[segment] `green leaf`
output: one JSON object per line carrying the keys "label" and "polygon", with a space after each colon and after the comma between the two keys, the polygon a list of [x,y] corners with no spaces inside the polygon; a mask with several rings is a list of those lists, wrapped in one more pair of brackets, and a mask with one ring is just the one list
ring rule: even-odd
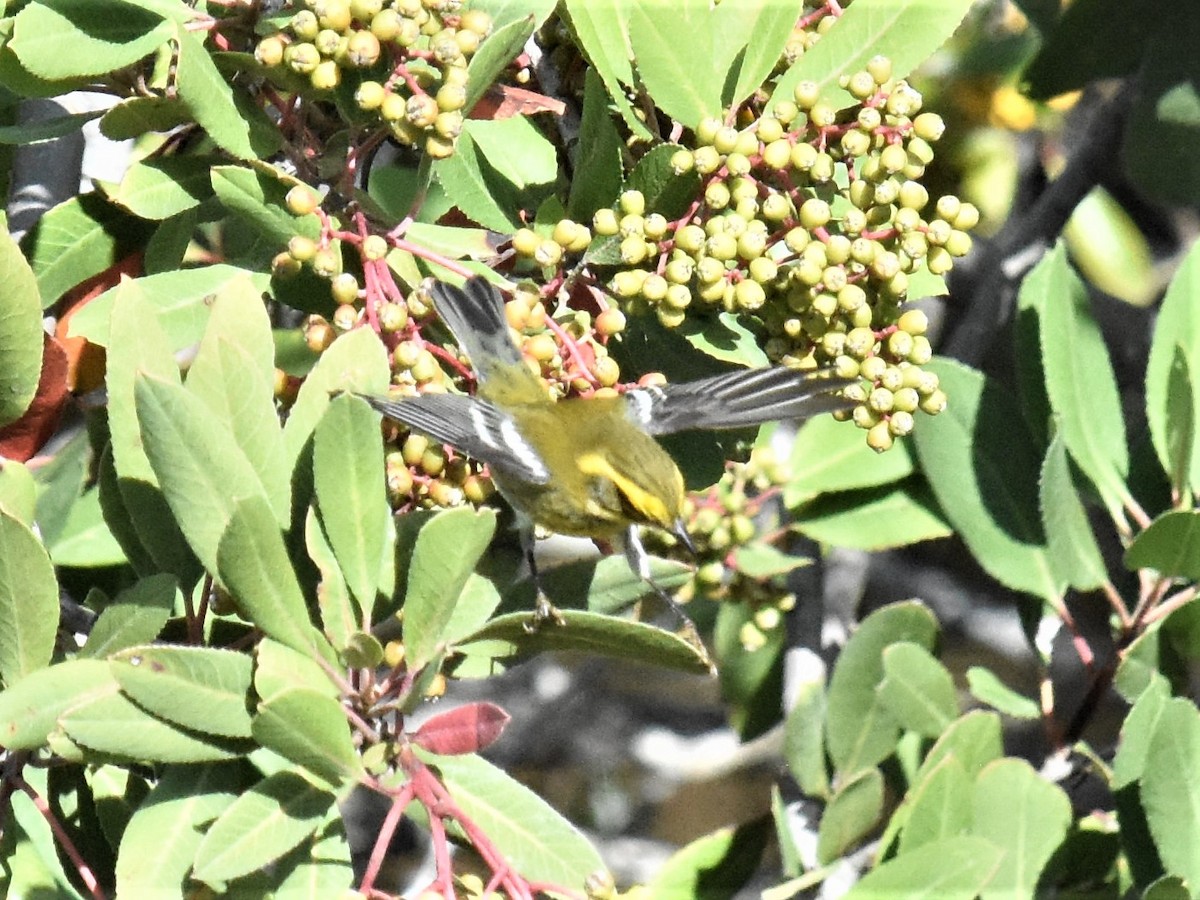
{"label": "green leaf", "polygon": [[216,549],[216,574],[252,621],[268,635],[296,650],[309,653],[316,651],[331,662],[333,655],[328,645],[311,625],[302,593],[273,513],[264,499],[259,496],[253,496],[237,503],[231,512]]}
{"label": "green leaf", "polygon": [[102,659],[127,647],[149,643],[157,637],[166,623],[180,595],[173,576],[165,573],[145,577],[119,593],[97,618],[79,655],[86,658]]}
{"label": "green leaf", "polygon": [[49,546],[50,557],[56,566],[86,568],[112,566],[126,564],[127,560],[122,548],[112,533],[104,519],[98,490],[90,489],[80,496],[72,506],[60,532]]}
{"label": "green leaf", "polygon": [[646,213],[660,213],[669,220],[676,219],[684,213],[699,191],[700,177],[694,171],[678,175],[672,169],[670,160],[682,146],[668,143],[655,146],[640,159],[630,173],[627,185],[628,189],[640,191],[644,196]]}
{"label": "green leaf", "polygon": [[209,572],[217,573],[217,547],[240,501],[252,498],[266,499],[261,481],[236,443],[228,426],[209,409],[204,402],[179,385],[157,377],[139,375],[135,380],[135,399],[143,446],[166,499],[190,546]]}
{"label": "green leaf", "polygon": [[263,171],[261,164],[256,170],[234,164],[210,168],[211,187],[226,209],[251,226],[268,245],[283,246],[296,234],[315,239],[320,234],[320,224],[315,216],[293,216],[286,208],[285,198],[288,191],[296,182],[280,173],[275,178]]}
{"label": "green leaf", "polygon": [[952,755],[963,765],[968,775],[973,778],[987,764],[1003,755],[1000,717],[990,711],[974,710],[958,718],[938,739],[925,757],[915,780],[920,781],[947,756]]}
{"label": "green leaf", "polygon": [[889,645],[883,649],[883,668],[885,677],[878,687],[880,698],[887,706],[889,714],[904,728],[915,731],[923,736],[933,738],[939,736],[956,717],[958,712],[957,697],[953,679],[948,670],[923,647],[917,644],[902,642]]}
{"label": "green leaf", "polygon": [[0,277],[5,287],[0,301],[0,357],[5,361],[0,370],[0,426],[20,418],[35,397],[41,372],[44,336],[41,321],[42,306],[34,274],[7,229],[0,229]]}
{"label": "green leaf", "polygon": [[528,3],[512,3],[509,15],[497,17],[496,13],[488,8],[491,4],[473,3],[471,7],[493,12],[493,32],[472,57],[468,65],[467,98],[462,112],[469,113],[491,85],[495,83],[505,68],[521,51],[535,31],[549,14],[553,6],[544,0],[538,0],[538,8],[530,9]]}
{"label": "green leaf", "polygon": [[[57,840],[45,816],[35,804],[35,800],[22,791],[14,791],[10,800],[11,816],[6,824],[4,882],[6,896],[35,898],[42,896],[65,900],[83,900],[64,871]],[[29,786],[38,798],[45,799],[49,789],[49,777],[46,771],[29,767],[22,774]]]}
{"label": "green leaf", "polygon": [[1140,780],[1146,771],[1147,755],[1161,715],[1171,698],[1169,686],[1165,679],[1158,679],[1150,683],[1138,698],[1122,723],[1120,738],[1116,755],[1113,761],[1113,773],[1112,790],[1118,791]]}
{"label": "green leaf", "polygon": [[527,629],[531,613],[515,613],[497,617],[475,633],[463,639],[457,649],[466,654],[481,654],[493,659],[508,661],[525,659],[550,650],[573,650],[620,659],[628,659],[695,673],[709,673],[711,664],[694,645],[678,635],[647,624],[576,610],[560,610],[563,626],[544,626],[532,632]]}
{"label": "green leaf", "polygon": [[818,862],[828,864],[841,857],[874,828],[883,812],[884,792],[883,776],[877,768],[867,768],[842,783],[830,799],[823,813],[818,833],[817,852]]}
{"label": "green leaf", "polygon": [[1159,309],[1146,370],[1146,411],[1148,428],[1160,463],[1176,487],[1182,489],[1200,474],[1200,443],[1194,439],[1200,415],[1200,390],[1193,380],[1200,375],[1200,315],[1196,312],[1200,301],[1200,242],[1196,242],[1189,251],[1175,274]]}
{"label": "green leaf", "polygon": [[36,515],[38,492],[37,482],[27,466],[20,462],[0,457],[0,510],[26,526],[32,526]]}
{"label": "green leaf", "polygon": [[[127,249],[143,246],[152,226],[104,199],[100,194],[92,193],[74,197],[48,210],[21,242],[36,278],[43,308],[52,304],[70,289],[113,265]],[[109,310],[92,312],[91,302],[71,319],[73,329],[80,316],[92,315],[103,320],[106,332]]]}
{"label": "green leaf", "polygon": [[519,225],[515,213],[504,200],[506,191],[493,183],[498,179],[484,164],[482,154],[468,131],[464,131],[456,143],[454,155],[434,163],[434,173],[447,196],[459,210],[471,220],[496,231],[511,232]]}
{"label": "green leaf", "polygon": [[80,659],[69,661],[36,671],[0,692],[0,744],[10,750],[33,750],[45,745],[49,733],[54,730],[58,717],[66,710],[118,689],[106,662],[100,660]]}
{"label": "green leaf", "polygon": [[125,649],[110,657],[110,664],[123,692],[148,711],[175,724],[203,733],[226,737],[251,737],[251,718],[246,704],[251,683],[251,659],[247,655],[217,648],[158,645],[147,645]]}
{"label": "green leaf", "polygon": [[519,115],[504,119],[486,120],[468,119],[464,124],[464,133],[469,133],[483,158],[499,175],[522,193],[532,191],[535,195],[544,193],[555,181],[558,175],[557,155],[553,146],[527,117]]}
{"label": "green leaf", "polygon": [[905,855],[923,845],[968,832],[972,821],[971,794],[972,781],[963,765],[952,752],[945,755],[914,784],[905,799],[904,806],[893,818],[903,820],[898,854]]}
{"label": "green leaf", "polygon": [[910,852],[887,861],[868,874],[843,896],[848,900],[893,900],[898,896],[908,900],[974,900],[1000,868],[1003,851],[985,839],[971,835],[961,835],[927,843]]}
{"label": "green leaf", "polygon": [[[335,398],[318,424],[314,434],[313,474],[319,514],[323,530],[339,564],[342,575],[361,609],[372,610],[379,588],[381,566],[393,550],[388,539],[391,511],[385,490],[383,445],[379,435],[379,418],[361,398],[343,394]],[[442,604],[448,606],[452,595],[440,597]]]}
{"label": "green leaf", "polygon": [[32,2],[16,15],[10,46],[30,72],[44,79],[63,79],[72,77],[101,75],[129,66],[151,53],[177,33],[173,24],[139,5],[88,0],[54,0],[50,3]]}
{"label": "green leaf", "polygon": [[321,356],[302,385],[284,427],[285,466],[288,471],[294,470],[304,448],[330,402],[330,393],[335,390],[380,393],[385,390],[390,379],[390,370],[386,351],[378,336],[369,329],[355,329],[337,339]]}
{"label": "green leaf", "polygon": [[[707,0],[678,0],[671,4],[633,4],[629,11],[629,31],[638,75],[655,105],[686,127],[694,129],[703,118],[721,115],[721,91],[728,71],[716,68],[715,44],[725,36],[717,32],[715,19]],[[680,35],[687,35],[687,40],[679,40]]]}
{"label": "green leaf", "polygon": [[203,828],[233,804],[244,789],[238,767],[223,765],[169,766],[164,769],[156,785],[131,818],[122,838],[116,866],[117,893],[123,897],[157,897],[180,896],[184,889],[184,881],[192,867],[196,851],[204,837]]}
{"label": "green leaf", "polygon": [[[132,282],[150,305],[149,314],[167,336],[170,352],[176,352],[195,343],[201,339],[210,314],[209,301],[230,283],[249,277],[259,290],[267,287],[267,277],[225,264],[216,265],[145,276]],[[117,293],[128,289],[128,285],[119,285],[104,292],[72,318],[69,336],[83,336],[93,343],[110,346],[109,319]]]}
{"label": "green leaf", "polygon": [[753,367],[769,365],[769,360],[760,345],[761,338],[748,328],[733,314],[722,312],[715,317],[689,318],[677,329],[694,347],[715,359],[739,365]]}
{"label": "green leaf", "polygon": [[711,29],[716,38],[713,43],[714,59],[712,66],[716,73],[725,73],[721,102],[722,108],[737,107],[761,86],[777,65],[796,24],[796,9],[791,4],[757,0],[726,0],[713,9]]}
{"label": "green leaf", "polygon": [[593,0],[566,0],[564,5],[574,32],[589,61],[601,77],[610,100],[614,102],[626,125],[636,136],[649,141],[653,136],[635,113],[623,86],[632,86],[634,81],[631,63],[633,52],[630,40],[630,15],[634,4],[628,0],[616,0],[610,3],[598,3]]}
{"label": "green leaf", "polygon": [[335,802],[334,795],[312,784],[296,772],[282,771],[269,776],[241,795],[212,823],[196,851],[194,878],[216,884],[248,874],[275,861],[311,835],[321,823]]}
{"label": "green leaf", "polygon": [[178,382],[178,368],[154,312],[136,281],[120,285],[113,294],[111,332],[115,340],[107,355],[108,416],[112,453],[112,476],[107,475],[109,466],[101,464],[101,503],[107,522],[131,560],[140,561],[140,572],[167,571],[177,575],[181,585],[191,585],[200,570],[161,491],[143,446],[135,403],[135,377],[140,371]]}
{"label": "green leaf", "polygon": [[1068,264],[1065,246],[1061,243],[1043,258],[1021,285],[1021,306],[1037,312],[1043,366],[1050,405],[1058,420],[1063,439],[1072,457],[1100,492],[1110,510],[1119,510],[1128,493],[1123,481],[1130,470],[1123,416],[1115,379],[1101,332],[1091,313],[1086,287]]}
{"label": "green leaf", "polygon": [[269,638],[264,638],[256,646],[255,689],[260,699],[266,703],[282,693],[297,688],[310,690],[336,702],[340,696],[339,690],[327,673],[311,655],[297,651]]}
{"label": "green leaf", "polygon": [[58,585],[49,556],[29,527],[0,508],[0,677],[8,687],[23,677],[47,665],[53,652],[59,620]]}
{"label": "green leaf", "polygon": [[138,138],[152,132],[166,132],[192,121],[192,117],[188,109],[177,96],[171,97],[155,95],[129,97],[117,103],[105,112],[99,124],[101,134],[111,140],[117,141]]}
{"label": "green leaf", "polygon": [[906,640],[931,650],[937,638],[937,623],[929,610],[920,603],[909,601],[886,606],[874,612],[861,623],[845,645],[834,668],[830,684],[826,725],[830,755],[843,778],[875,765],[893,752],[899,736],[899,728],[878,688],[885,676],[883,652],[890,645]]}
{"label": "green leaf", "polygon": [[404,640],[410,667],[415,670],[425,665],[437,654],[453,610],[453,605],[490,542],[495,530],[495,514],[490,510],[476,510],[464,507],[440,512],[423,525],[418,534],[408,567],[404,606]]}
{"label": "green leaf", "polygon": [[1035,720],[1041,717],[1041,712],[1037,703],[1005,685],[991,670],[978,666],[972,666],[967,670],[966,677],[970,692],[977,700],[990,706],[1007,716],[1020,719]]}
{"label": "green leaf", "polygon": [[784,503],[792,509],[804,501],[823,493],[881,486],[905,479],[915,470],[909,440],[899,439],[887,453],[880,454],[868,447],[861,429],[836,421],[830,416],[817,416],[806,421],[798,431],[792,445],[789,461],[790,478],[784,489]]}
{"label": "green leaf", "polygon": [[795,85],[801,81],[813,81],[819,85],[823,99],[839,109],[857,103],[837,82],[840,77],[862,70],[873,56],[881,54],[892,60],[894,78],[905,77],[930,56],[953,34],[972,5],[973,0],[943,0],[934,4],[924,0],[855,0],[854,5],[846,7],[834,26],[777,81],[766,111],[782,100],[791,100]]}
{"label": "green leaf", "polygon": [[1053,853],[1065,837],[1072,821],[1071,804],[1063,790],[1041,776],[1024,760],[1010,758],[992,762],[976,776],[973,792],[973,834],[983,837],[1005,852],[1000,867],[981,894],[982,900],[998,900],[1020,896],[1034,896],[1040,874]]}
{"label": "green leaf", "polygon": [[507,861],[529,881],[560,885],[581,884],[588,875],[604,866],[599,854],[579,831],[544,801],[503,771],[475,755],[437,756],[420,753],[422,757],[439,771],[452,798],[483,833],[487,834]]}
{"label": "green leaf", "polygon": [[291,472],[283,465],[283,440],[274,401],[274,348],[269,319],[259,291],[247,276],[225,283],[209,301],[210,315],[202,341],[189,370],[186,385],[188,392],[202,400],[217,417],[229,424],[235,441],[254,470],[281,527],[289,526],[291,513]]}
{"label": "green leaf", "polygon": [[892,486],[887,484],[874,488],[826,494],[796,510],[795,528],[804,535],[820,542],[838,546],[874,550],[903,546],[950,535],[952,530],[926,482],[921,477],[909,477]]}
{"label": "green leaf", "polygon": [[[177,88],[180,97],[209,136],[220,148],[241,159],[269,158],[279,145],[278,132],[273,129],[269,132],[258,126],[263,113],[259,109],[255,115],[250,105],[235,103],[235,94],[216,66],[203,43],[191,31],[181,30],[177,33],[178,44]],[[264,139],[264,134],[270,134],[272,139]]]}
{"label": "green leaf", "polygon": [[1147,750],[1141,781],[1141,797],[1150,831],[1167,874],[1177,875],[1193,886],[1200,884],[1200,785],[1200,714],[1193,703],[1183,698],[1167,700],[1160,714]]}
{"label": "green leaf", "polygon": [[946,361],[936,361],[928,367],[938,375],[951,403],[943,413],[924,420],[914,434],[917,456],[942,510],[985,570],[1006,586],[1044,598],[1057,597],[1061,585],[1052,572],[1038,509],[1036,477],[1040,455],[1024,426],[1012,395],[972,369]]}
{"label": "green leaf", "polygon": [[308,770],[333,786],[339,786],[362,775],[361,763],[352,745],[348,722],[339,703],[327,694],[306,688],[292,688],[280,691],[260,704],[252,725],[253,736],[258,742]]}
{"label": "green leaf", "polygon": [[332,806],[319,829],[272,868],[272,874],[279,879],[273,893],[275,900],[311,900],[315,898],[335,896],[353,882],[354,876],[349,845],[338,807]]}
{"label": "green leaf", "polygon": [[590,222],[597,209],[609,207],[616,201],[623,181],[623,142],[610,116],[606,94],[602,80],[594,68],[585,69],[584,99],[577,154],[574,161],[568,205],[569,217],[580,222]]}
{"label": "green leaf", "polygon": [[[622,555],[613,555],[596,559],[579,559],[555,566],[540,574],[541,585],[548,597],[562,608],[586,608],[589,612],[616,614],[629,608],[633,603],[646,597],[651,588],[643,578],[632,570]],[[679,562],[650,557],[650,579],[662,589],[670,591],[690,581],[692,574],[691,568]],[[532,579],[521,579],[508,594],[509,601],[519,597],[519,603],[531,609],[533,598]]]}
{"label": "green leaf", "polygon": [[804,557],[797,557],[778,549],[772,545],[759,541],[735,547],[733,554],[733,568],[741,574],[754,579],[766,579],[788,574],[796,569],[810,564],[811,560]]}
{"label": "green leaf", "polygon": [[825,721],[827,712],[824,663],[815,655],[810,652],[802,654],[794,668],[794,682],[795,699],[785,721],[785,737],[784,754],[790,773],[805,794],[814,797],[827,797],[830,789],[825,750]]}
{"label": "green leaf", "polygon": [[734,828],[726,827],[692,841],[669,857],[646,887],[655,900],[718,900],[732,896],[746,885],[760,862],[770,829],[770,819],[763,817]]}
{"label": "green leaf", "polygon": [[1159,516],[1149,527],[1136,537],[1125,553],[1124,561],[1126,568],[1134,571],[1145,568],[1152,569],[1165,576],[1179,576],[1194,580],[1200,579],[1200,511],[1172,511]]}
{"label": "green leaf", "polygon": [[315,509],[310,506],[305,519],[305,544],[309,557],[320,572],[320,578],[316,592],[324,633],[334,648],[340,653],[345,650],[360,626],[361,612],[351,595],[336,558],[323,531]]}
{"label": "green leaf", "polygon": [[0,127],[0,144],[31,145],[53,140],[77,132],[89,121],[98,117],[102,112],[98,110],[60,116],[55,118],[23,124]]}
{"label": "green leaf", "polygon": [[1099,587],[1108,580],[1103,559],[1072,479],[1066,445],[1061,431],[1055,434],[1042,465],[1040,484],[1040,503],[1050,562],[1056,576],[1082,592]]}
{"label": "green leaf", "polygon": [[213,194],[211,181],[215,157],[190,155],[146,159],[129,167],[116,190],[111,196],[114,201],[142,218],[162,220],[197,206]]}
{"label": "green leaf", "polygon": [[68,738],[84,747],[121,759],[143,762],[170,763],[194,763],[236,759],[245,752],[246,745],[186,732],[150,714],[121,694],[114,682],[110,690],[72,707],[61,716],[60,723]]}

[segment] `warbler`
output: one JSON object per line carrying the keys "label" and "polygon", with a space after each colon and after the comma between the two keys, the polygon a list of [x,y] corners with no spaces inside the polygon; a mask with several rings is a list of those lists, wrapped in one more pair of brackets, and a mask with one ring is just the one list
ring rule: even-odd
{"label": "warbler", "polygon": [[[638,535],[638,526],[651,525],[674,533],[685,546],[692,546],[681,514],[686,490],[680,469],[654,436],[689,430],[716,430],[758,425],[780,419],[799,419],[853,405],[835,393],[850,383],[823,370],[804,372],[784,367],[740,370],[683,383],[634,388],[616,396],[553,400],[511,337],[502,295],[489,283],[475,276],[461,288],[439,282],[430,289],[435,309],[467,355],[478,379],[475,395],[430,393],[407,397],[360,395],[377,411],[487,464],[495,486],[516,512],[525,554],[536,584],[532,534],[536,524],[557,533],[606,541],[624,552],[633,570],[651,585],[649,560]],[[554,615],[538,588],[539,616]]]}

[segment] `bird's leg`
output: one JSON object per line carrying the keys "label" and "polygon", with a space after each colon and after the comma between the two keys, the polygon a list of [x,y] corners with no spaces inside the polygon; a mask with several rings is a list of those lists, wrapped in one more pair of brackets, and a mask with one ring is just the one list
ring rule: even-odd
{"label": "bird's leg", "polygon": [[535,589],[536,596],[534,612],[524,629],[528,633],[535,632],[548,621],[555,625],[564,625],[565,622],[561,614],[554,606],[542,588],[535,556],[535,536],[532,522],[521,521],[518,525],[520,541]]}
{"label": "bird's leg", "polygon": [[649,557],[644,548],[636,525],[630,525],[622,541],[625,556],[632,570],[646,582],[679,620],[683,637],[708,660],[708,654],[696,626],[677,601],[665,590],[653,581],[650,571]]}

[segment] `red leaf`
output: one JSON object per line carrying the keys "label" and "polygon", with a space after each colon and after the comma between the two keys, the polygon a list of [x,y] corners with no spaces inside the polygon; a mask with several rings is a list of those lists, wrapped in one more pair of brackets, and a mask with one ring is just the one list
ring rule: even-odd
{"label": "red leaf", "polygon": [[140,253],[132,253],[72,289],[58,302],[59,316],[55,334],[67,354],[68,362],[67,383],[70,390],[79,393],[86,393],[102,386],[105,372],[105,351],[103,347],[90,343],[81,337],[68,337],[72,316],[105,291],[119,283],[123,276],[136,277],[142,270],[142,257]]}
{"label": "red leaf", "polygon": [[56,339],[44,334],[42,367],[36,394],[30,406],[21,417],[0,429],[0,456],[23,462],[32,458],[55,432],[63,409],[69,398],[67,383],[68,362],[66,353]]}
{"label": "red leaf", "polygon": [[431,717],[410,737],[414,743],[426,750],[443,755],[456,755],[477,752],[487,747],[498,738],[512,717],[496,704],[480,702],[465,705]]}

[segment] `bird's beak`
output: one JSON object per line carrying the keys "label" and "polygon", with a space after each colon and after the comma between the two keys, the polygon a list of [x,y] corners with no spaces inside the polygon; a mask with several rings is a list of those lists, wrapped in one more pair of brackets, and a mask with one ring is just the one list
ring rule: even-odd
{"label": "bird's beak", "polygon": [[697,552],[693,542],[687,530],[686,525],[682,518],[677,518],[674,523],[672,532],[694,557]]}

